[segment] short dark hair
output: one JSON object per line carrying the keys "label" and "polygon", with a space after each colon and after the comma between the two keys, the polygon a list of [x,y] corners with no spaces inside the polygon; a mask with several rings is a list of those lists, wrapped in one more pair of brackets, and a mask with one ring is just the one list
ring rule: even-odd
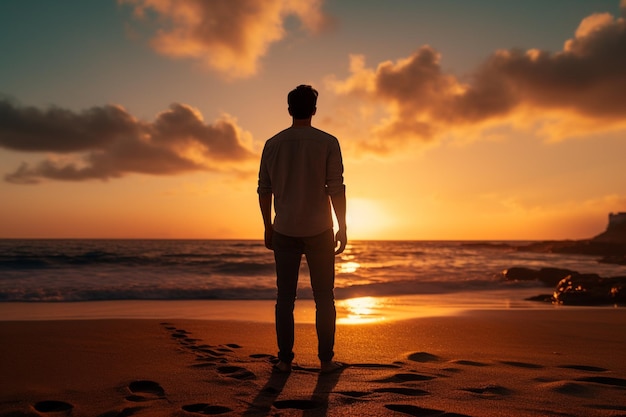
{"label": "short dark hair", "polygon": [[308,119],[315,113],[318,94],[316,90],[309,85],[300,85],[288,94],[288,105],[290,114],[296,119]]}

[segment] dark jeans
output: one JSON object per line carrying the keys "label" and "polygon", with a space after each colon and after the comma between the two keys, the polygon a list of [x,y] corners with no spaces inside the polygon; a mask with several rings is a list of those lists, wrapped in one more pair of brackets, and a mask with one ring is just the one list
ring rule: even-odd
{"label": "dark jeans", "polygon": [[276,329],[279,351],[278,356],[281,361],[290,362],[294,359],[293,349],[294,343],[294,318],[293,314],[298,282],[298,276],[302,255],[305,255],[309,267],[311,284],[316,306],[316,327],[318,339],[318,356],[321,361],[330,361],[333,357],[335,330],[336,313],[334,301],[334,253],[335,247],[333,230],[329,229],[322,234],[310,237],[292,237],[273,232],[273,245],[276,268],[277,284],[277,299],[275,311],[276,321]]}

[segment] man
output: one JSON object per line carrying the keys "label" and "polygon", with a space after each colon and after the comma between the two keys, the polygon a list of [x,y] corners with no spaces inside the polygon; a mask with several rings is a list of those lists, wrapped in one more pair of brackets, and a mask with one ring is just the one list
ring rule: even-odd
{"label": "man", "polygon": [[[316,307],[316,327],[318,339],[318,356],[320,360],[322,374],[342,370],[343,364],[333,361],[336,313],[334,302],[334,256],[343,253],[347,243],[346,222],[346,201],[341,150],[338,141],[334,136],[312,127],[311,120],[316,111],[317,91],[310,86],[300,85],[288,94],[288,110],[293,119],[292,126],[280,132],[266,142],[261,158],[258,185],[259,202],[265,228],[265,246],[274,252],[277,282],[277,298],[275,310],[279,362],[274,366],[277,371],[289,373],[294,356],[294,318],[293,313],[296,296],[299,269],[302,255],[306,255]],[[331,202],[338,222],[338,231],[334,237]],[[272,197],[273,196],[275,217],[272,223]]]}

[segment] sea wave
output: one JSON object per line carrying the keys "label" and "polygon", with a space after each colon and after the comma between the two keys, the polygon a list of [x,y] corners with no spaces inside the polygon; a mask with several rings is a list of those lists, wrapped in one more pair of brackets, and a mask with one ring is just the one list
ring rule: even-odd
{"label": "sea wave", "polygon": [[[271,252],[266,249],[261,241],[101,240],[0,240],[0,302],[53,302],[118,300],[274,299],[275,295],[274,259]],[[388,296],[422,294],[451,294],[456,292],[485,291],[504,289],[513,291],[537,284],[505,282],[499,273],[504,269],[519,266],[531,268],[558,267],[582,272],[594,272],[604,276],[626,275],[626,267],[596,263],[594,257],[540,253],[525,253],[514,250],[516,244],[499,242],[356,241],[350,243],[345,253],[337,257],[336,296],[341,299],[365,296]],[[306,261],[303,256],[298,298],[312,298]]]}

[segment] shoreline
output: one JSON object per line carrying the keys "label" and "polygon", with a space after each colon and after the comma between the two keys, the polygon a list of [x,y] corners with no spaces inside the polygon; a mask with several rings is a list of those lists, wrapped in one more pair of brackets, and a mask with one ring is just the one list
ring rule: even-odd
{"label": "shoreline", "polygon": [[314,325],[304,323],[296,324],[296,365],[291,375],[273,374],[270,367],[275,354],[274,328],[271,323],[226,320],[152,319],[101,319],[30,321],[0,321],[0,336],[10,342],[0,344],[0,416],[189,416],[201,415],[366,416],[439,415],[474,416],[622,416],[626,410],[626,360],[620,353],[626,344],[626,314],[623,309],[581,308],[548,309],[473,310],[446,316],[435,316],[357,325],[338,324],[335,358],[351,365],[342,372],[325,376],[318,374]]}
{"label": "shoreline", "polygon": [[[202,320],[251,321],[262,323],[274,323],[274,300],[103,300],[97,301],[54,302],[0,302],[0,321],[76,320],[101,319],[179,319]],[[545,310],[591,308],[604,309],[623,308],[611,306],[564,306],[525,299],[547,289],[544,286],[509,290],[469,291],[453,293],[370,297],[370,296],[336,300],[338,324],[359,324],[377,322],[390,322],[409,319],[428,317],[457,315],[467,311],[482,310]],[[312,299],[297,299],[295,311],[295,319],[297,323],[315,323],[315,307]]]}

